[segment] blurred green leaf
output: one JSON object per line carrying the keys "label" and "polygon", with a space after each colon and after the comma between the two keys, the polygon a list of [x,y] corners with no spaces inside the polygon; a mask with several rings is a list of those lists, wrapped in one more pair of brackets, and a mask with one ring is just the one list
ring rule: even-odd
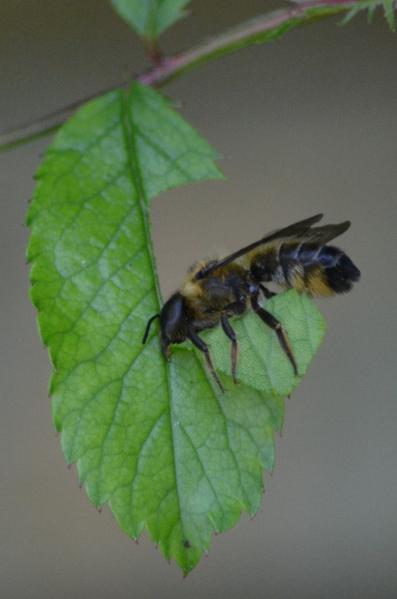
{"label": "blurred green leaf", "polygon": [[190,0],[112,0],[112,4],[118,13],[138,34],[147,39],[152,40],[156,40],[163,31],[185,16],[186,12],[184,9]]}
{"label": "blurred green leaf", "polygon": [[385,17],[391,30],[395,32],[395,16],[396,4],[395,0],[383,0],[383,3],[382,1]]}
{"label": "blurred green leaf", "polygon": [[395,32],[395,15],[396,5],[395,0],[361,0],[354,5],[346,14],[342,21],[342,25],[346,25],[349,22],[362,11],[368,11],[368,22],[372,23],[375,12],[378,7],[383,7],[384,14],[391,30]]}

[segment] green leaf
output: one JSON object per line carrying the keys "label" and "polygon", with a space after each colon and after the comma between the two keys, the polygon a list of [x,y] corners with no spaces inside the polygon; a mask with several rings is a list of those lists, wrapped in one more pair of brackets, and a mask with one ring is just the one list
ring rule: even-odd
{"label": "green leaf", "polygon": [[383,7],[385,17],[391,30],[395,31],[395,17],[394,12],[396,8],[395,0],[362,0],[353,5],[352,7],[345,16],[342,21],[342,25],[346,25],[358,14],[363,11],[368,11],[368,22],[372,23],[376,8]]}
{"label": "green leaf", "polygon": [[190,0],[112,0],[113,6],[118,13],[138,34],[147,39],[154,40],[166,29],[185,16],[186,12],[184,9]]}
{"label": "green leaf", "polygon": [[[341,22],[342,26],[346,25],[363,10],[364,10],[364,8],[361,4],[363,3],[360,2],[352,7],[346,14],[343,18]],[[374,8],[375,7],[371,6],[371,19],[373,18]],[[367,2],[364,4],[368,4]]]}
{"label": "green leaf", "polygon": [[395,32],[395,16],[394,12],[396,9],[396,5],[395,0],[383,0],[383,3],[382,1],[385,17],[391,30]]}
{"label": "green leaf", "polygon": [[[233,327],[239,340],[240,349],[238,367],[238,378],[241,382],[267,394],[289,395],[299,382],[306,370],[322,341],[325,331],[325,322],[319,311],[308,297],[291,290],[276,297],[266,302],[266,308],[280,320],[287,334],[293,353],[297,360],[299,376],[295,376],[290,361],[282,349],[274,332],[260,321],[259,317],[252,312],[239,319],[234,320]],[[225,343],[225,336],[220,328],[207,333],[206,340],[210,346],[216,367],[226,374],[230,373],[231,368],[229,343]]]}
{"label": "green leaf", "polygon": [[[212,531],[224,531],[236,524],[242,510],[254,514],[260,506],[263,489],[263,469],[274,468],[274,432],[282,427],[284,407],[280,392],[289,393],[296,382],[289,377],[282,381],[287,365],[271,333],[260,326],[244,340],[244,331],[250,331],[251,316],[237,324],[244,349],[252,353],[240,359],[240,378],[249,384],[235,386],[227,376],[222,376],[227,393],[221,395],[199,356],[187,343],[173,348],[173,360],[167,364],[161,355],[157,333],[154,329],[145,347],[141,341],[147,318],[159,310],[160,303],[151,245],[148,215],[150,199],[164,190],[192,181],[222,177],[214,162],[216,154],[157,92],[136,84],[128,92],[116,91],[87,104],[60,130],[37,174],[38,183],[27,219],[32,232],[27,256],[31,262],[32,299],[38,310],[41,335],[49,350],[54,369],[50,386],[54,420],[68,464],[77,462],[78,475],[95,506],[109,505],[124,532],[137,539],[145,528],[168,560],[174,558],[185,573],[192,569],[209,546]],[[284,320],[300,366],[305,369],[322,332],[322,321],[308,299],[289,293],[275,299],[269,306]],[[229,341],[222,339],[223,348],[216,351],[219,367],[229,373]],[[251,378],[247,360],[250,355],[260,361]],[[250,346],[263,345],[268,366]],[[260,368],[278,385],[262,385]]]}
{"label": "green leaf", "polygon": [[374,17],[377,6],[374,2],[372,5],[368,7],[368,17],[367,15],[368,23],[370,24],[374,23],[373,22]]}

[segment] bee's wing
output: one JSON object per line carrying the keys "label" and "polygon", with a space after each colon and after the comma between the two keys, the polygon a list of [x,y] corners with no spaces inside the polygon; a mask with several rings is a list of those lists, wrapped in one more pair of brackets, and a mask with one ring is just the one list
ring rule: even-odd
{"label": "bee's wing", "polygon": [[311,226],[322,219],[323,214],[319,214],[297,222],[284,228],[280,229],[268,234],[264,237],[246,246],[224,258],[210,263],[197,272],[194,278],[196,279],[202,279],[215,270],[230,263],[259,246],[284,237],[299,237],[309,230]]}
{"label": "bee's wing", "polygon": [[313,243],[320,245],[324,245],[336,237],[342,234],[350,227],[351,223],[350,221],[345,221],[338,224],[331,224],[313,228],[300,235],[296,236],[304,242]]}
{"label": "bee's wing", "polygon": [[347,221],[334,225],[327,225],[314,228],[310,228],[322,219],[323,214],[318,214],[314,216],[295,223],[271,233],[257,241],[250,244],[222,259],[212,262],[196,273],[195,279],[202,279],[215,270],[232,262],[261,245],[265,245],[276,240],[295,238],[307,242],[317,243],[322,245],[341,234],[349,228],[351,222]]}

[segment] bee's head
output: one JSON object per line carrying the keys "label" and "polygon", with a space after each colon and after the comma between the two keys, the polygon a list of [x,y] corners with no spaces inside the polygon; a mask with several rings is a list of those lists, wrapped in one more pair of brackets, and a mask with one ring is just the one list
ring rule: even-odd
{"label": "bee's head", "polygon": [[170,357],[169,347],[171,343],[181,343],[187,338],[187,326],[188,324],[184,299],[180,293],[176,292],[169,298],[162,308],[160,314],[155,315],[149,319],[143,339],[144,344],[147,339],[151,325],[154,319],[160,318],[160,327],[161,347],[164,357],[168,360]]}
{"label": "bee's head", "polygon": [[162,351],[166,359],[170,359],[169,345],[172,343],[181,343],[187,338],[187,318],[185,304],[183,296],[178,291],[170,297],[164,305],[160,313],[161,345]]}

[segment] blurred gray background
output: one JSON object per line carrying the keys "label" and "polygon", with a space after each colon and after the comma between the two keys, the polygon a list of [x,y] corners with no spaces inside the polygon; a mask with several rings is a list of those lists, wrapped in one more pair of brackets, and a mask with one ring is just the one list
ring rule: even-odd
{"label": "blurred gray background", "polygon": [[[283,437],[277,440],[276,471],[268,480],[262,510],[253,521],[244,515],[236,529],[214,538],[210,553],[185,581],[176,566],[167,564],[146,536],[137,546],[121,532],[107,509],[99,516],[78,486],[75,470],[68,471],[52,426],[47,388],[50,367],[36,330],[35,313],[28,299],[28,272],[24,258],[27,232],[23,224],[27,203],[34,186],[32,177],[49,140],[44,140],[0,156],[1,204],[0,238],[1,282],[1,421],[0,452],[1,474],[0,595],[5,598],[126,598],[130,597],[255,598],[386,598],[397,597],[397,400],[395,390],[396,274],[397,34],[391,34],[380,14],[371,27],[362,16],[345,29],[330,21],[297,30],[272,45],[254,47],[196,70],[165,89],[180,104],[182,113],[221,152],[227,181],[204,183],[170,192],[153,201],[152,215],[155,244],[164,295],[178,286],[191,262],[198,257],[235,249],[272,229],[324,210],[329,223],[350,218],[354,227],[339,241],[362,270],[362,280],[350,295],[320,302],[329,325],[326,339],[303,383],[288,403]],[[137,38],[112,11],[107,0],[2,0],[0,10],[0,129],[46,114],[101,88],[117,83],[148,65]],[[273,6],[260,0],[192,2],[193,15],[162,37],[167,52],[177,51]]]}

